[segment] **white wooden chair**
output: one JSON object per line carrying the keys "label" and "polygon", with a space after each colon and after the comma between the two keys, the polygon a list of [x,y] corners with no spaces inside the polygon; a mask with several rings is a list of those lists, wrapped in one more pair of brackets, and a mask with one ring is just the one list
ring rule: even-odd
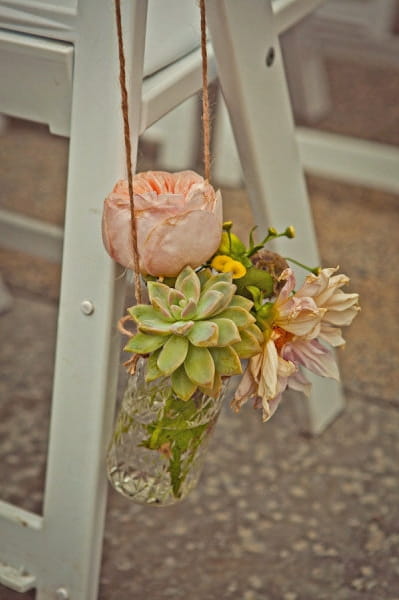
{"label": "white wooden chair", "polygon": [[[97,594],[107,489],[104,460],[113,415],[119,344],[115,324],[122,311],[123,284],[118,268],[103,251],[100,233],[102,199],[124,172],[122,125],[120,113],[113,8],[111,0],[0,0],[0,79],[0,112],[48,123],[52,132],[71,136],[62,265],[62,278],[52,411],[43,516],[0,501],[0,583],[21,592],[36,588],[36,600],[65,599],[94,600]],[[278,228],[294,222],[299,234],[294,249],[308,263],[317,262],[317,250],[295,138],[277,34],[319,3],[315,0],[278,0],[272,4],[263,0],[243,0],[208,0],[208,25],[212,35],[219,76],[231,118],[256,219],[261,227],[271,222]],[[151,30],[151,18],[146,28],[146,0],[127,0],[123,8],[128,60],[133,151],[137,151],[137,136],[156,120],[201,87],[200,54],[196,50],[143,79],[143,59],[146,29]],[[338,385],[317,381],[309,409],[313,432],[319,432],[343,407]],[[0,216],[0,222],[14,228],[14,242],[8,237],[8,243],[18,245],[18,232],[30,233],[32,240],[42,239],[41,252],[46,252],[46,227],[30,220],[15,221]],[[157,1],[159,11],[171,4]],[[210,79],[216,74],[210,60]],[[50,242],[59,245],[57,235]]]}

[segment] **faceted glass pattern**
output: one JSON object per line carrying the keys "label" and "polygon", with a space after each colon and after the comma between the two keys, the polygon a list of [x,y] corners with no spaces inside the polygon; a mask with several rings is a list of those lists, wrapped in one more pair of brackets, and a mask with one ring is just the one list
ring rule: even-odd
{"label": "faceted glass pattern", "polygon": [[123,495],[139,503],[162,505],[172,504],[184,498],[196,484],[201,473],[208,441],[220,411],[226,386],[227,378],[223,385],[221,394],[216,400],[197,390],[189,401],[182,401],[175,395],[171,387],[169,376],[147,383],[144,378],[146,359],[140,358],[134,375],[130,376],[114,429],[107,457],[107,471],[109,480],[115,489]]}

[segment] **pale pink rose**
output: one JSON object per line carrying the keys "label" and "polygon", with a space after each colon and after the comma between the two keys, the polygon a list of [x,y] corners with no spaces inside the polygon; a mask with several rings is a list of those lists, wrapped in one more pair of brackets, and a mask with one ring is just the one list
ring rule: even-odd
{"label": "pale pink rose", "polygon": [[[135,175],[133,183],[135,212],[140,268],[141,273],[156,276],[175,276],[187,265],[195,268],[207,261],[215,252],[220,244],[222,228],[222,202],[220,192],[215,192],[214,188],[199,175],[192,171],[173,173],[149,171]],[[131,216],[127,181],[119,181],[105,201],[102,226],[104,244],[107,251],[114,260],[129,269],[133,269],[133,255],[131,233]]]}

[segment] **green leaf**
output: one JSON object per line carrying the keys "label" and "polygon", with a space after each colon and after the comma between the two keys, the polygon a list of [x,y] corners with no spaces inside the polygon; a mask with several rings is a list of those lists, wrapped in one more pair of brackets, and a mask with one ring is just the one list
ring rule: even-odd
{"label": "green leaf", "polygon": [[207,321],[196,321],[188,336],[189,341],[195,346],[208,346],[217,345],[219,336],[218,327],[215,322]]}
{"label": "green leaf", "polygon": [[173,304],[170,306],[170,310],[172,314],[173,320],[181,320],[182,316],[182,307],[177,304]]}
{"label": "green leaf", "polygon": [[180,301],[185,299],[183,293],[173,288],[169,288],[168,301],[168,305],[170,309],[173,305],[179,305]]}
{"label": "green leaf", "polygon": [[236,325],[232,320],[224,318],[216,318],[211,320],[213,324],[214,322],[217,326],[219,331],[219,335],[217,340],[217,344],[218,347],[230,345],[240,341],[240,334]]}
{"label": "green leaf", "polygon": [[195,277],[196,276],[194,271],[191,266],[186,265],[188,266],[184,267],[177,277],[174,288],[182,293],[182,285],[184,280],[188,277],[192,276],[193,273]]}
{"label": "green leaf", "polygon": [[181,313],[181,318],[184,319],[190,319],[194,317],[196,313],[197,307],[197,303],[193,301],[195,300],[190,299],[184,308],[182,308]]}
{"label": "green leaf", "polygon": [[205,319],[210,316],[214,315],[216,310],[224,300],[223,294],[221,292],[214,290],[209,290],[204,293],[201,296],[197,306],[196,317],[197,320]]}
{"label": "green leaf", "polygon": [[242,373],[242,369],[240,360],[238,355],[232,347],[228,346],[221,348],[211,348],[210,351],[214,361],[216,372],[221,375],[231,376],[233,375]]}
{"label": "green leaf", "polygon": [[184,336],[188,334],[188,333],[192,328],[194,324],[194,321],[175,321],[177,322],[171,324],[170,327],[171,332],[177,335]]}
{"label": "green leaf", "polygon": [[124,348],[125,351],[130,352],[134,352],[140,354],[147,354],[159,349],[159,348],[163,346],[168,339],[168,337],[161,335],[150,335],[143,333],[139,332],[130,339]]}
{"label": "green leaf", "polygon": [[264,337],[262,331],[256,324],[257,323],[252,323],[244,330],[251,334],[256,338],[260,345],[262,345],[264,341]]}
{"label": "green leaf", "polygon": [[150,301],[152,305],[157,312],[161,312],[165,318],[170,318],[171,314],[169,308],[169,303],[168,301],[170,288],[166,285],[162,283],[158,282],[150,281],[147,285],[148,292]]}
{"label": "green leaf", "polygon": [[227,231],[223,231],[221,241],[218,252],[221,254],[225,254],[231,256],[236,257],[246,252],[246,247],[236,234]]}
{"label": "green leaf", "polygon": [[204,288],[211,277],[212,276],[211,271],[209,268],[205,268],[207,269],[203,269],[197,273],[197,275],[200,281],[202,291]]}
{"label": "green leaf", "polygon": [[229,304],[235,293],[236,289],[236,285],[228,282],[218,282],[212,286],[211,290],[219,292],[223,294],[223,301],[220,301],[219,306],[214,309],[220,311],[225,309]]}
{"label": "green leaf", "polygon": [[228,272],[224,273],[218,273],[209,277],[202,289],[202,293],[208,290],[213,288],[213,286],[217,283],[226,282],[231,284],[232,282],[232,274],[231,272]]}
{"label": "green leaf", "polygon": [[267,271],[253,267],[247,270],[246,276],[236,280],[237,285],[239,293],[247,295],[246,290],[247,286],[254,286],[258,288],[264,292],[266,296],[272,295],[273,291],[273,278]]}
{"label": "green leaf", "polygon": [[209,388],[205,387],[200,387],[200,390],[205,394],[213,398],[217,398],[220,394],[222,386],[222,379],[219,373],[215,372],[214,382],[212,387]]}
{"label": "green leaf", "polygon": [[180,283],[180,287],[178,288],[184,295],[187,300],[191,300],[197,304],[199,298],[201,289],[200,286],[200,280],[193,270],[191,274],[187,275]]}
{"label": "green leaf", "polygon": [[241,330],[241,341],[233,345],[233,349],[236,351],[240,358],[245,359],[249,358],[255,355],[260,353],[262,350],[261,344],[260,344],[255,336],[247,330]]}
{"label": "green leaf", "polygon": [[263,297],[261,290],[257,287],[251,285],[247,285],[246,288],[253,299],[255,307],[259,307],[262,303]]}
{"label": "green leaf", "polygon": [[246,327],[255,321],[255,317],[249,312],[243,308],[237,306],[235,307],[230,307],[226,310],[217,315],[219,319],[220,318],[225,318],[230,319],[236,324],[239,329],[245,327]]}
{"label": "green leaf", "polygon": [[183,366],[180,366],[177,370],[172,373],[171,377],[171,381],[172,387],[174,391],[181,400],[187,401],[193,394],[197,388],[197,385],[190,380],[187,375]]}
{"label": "green leaf", "polygon": [[238,306],[245,309],[245,310],[250,311],[254,305],[252,301],[249,299],[243,296],[236,294],[235,294],[232,299],[230,303],[229,308]]}
{"label": "green leaf", "polygon": [[187,375],[193,383],[201,386],[210,387],[213,385],[215,370],[214,362],[212,356],[207,348],[194,346],[190,344],[186,359],[184,363],[184,367]]}
{"label": "green leaf", "polygon": [[160,371],[165,375],[169,375],[179,367],[185,360],[187,353],[189,344],[187,339],[183,337],[172,335],[163,347],[160,353],[157,361],[157,365]]}
{"label": "green leaf", "polygon": [[163,374],[159,369],[157,365],[157,361],[161,350],[160,349],[150,354],[147,360],[146,370],[145,381],[150,382],[158,378],[163,376]]}
{"label": "green leaf", "polygon": [[132,307],[128,308],[128,312],[137,323],[142,323],[143,321],[150,320],[150,321],[154,319],[160,321],[165,324],[167,324],[165,319],[163,319],[161,314],[157,311],[150,305],[146,304],[139,304]]}

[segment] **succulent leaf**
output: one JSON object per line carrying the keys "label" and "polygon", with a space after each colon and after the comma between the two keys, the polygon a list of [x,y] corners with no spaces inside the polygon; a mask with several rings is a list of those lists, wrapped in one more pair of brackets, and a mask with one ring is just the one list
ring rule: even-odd
{"label": "succulent leaf", "polygon": [[125,351],[138,353],[139,354],[147,354],[153,352],[158,349],[164,345],[168,338],[163,335],[148,334],[144,333],[138,332],[130,339],[124,348]]}
{"label": "succulent leaf", "polygon": [[214,382],[212,387],[205,387],[201,386],[200,388],[202,392],[214,398],[218,397],[221,391],[222,383],[222,379],[219,373],[215,372]]}
{"label": "succulent leaf", "polygon": [[158,378],[163,376],[163,374],[159,369],[157,363],[158,357],[160,353],[160,348],[158,350],[150,354],[147,361],[147,366],[145,378],[146,382],[150,382]]}
{"label": "succulent leaf", "polygon": [[197,304],[194,300],[190,299],[186,305],[181,311],[181,318],[184,319],[190,319],[194,317],[196,313],[197,308]]}
{"label": "succulent leaf", "polygon": [[171,377],[171,381],[173,389],[180,399],[185,401],[189,399],[195,391],[197,389],[197,385],[190,380],[187,375],[185,371],[184,366],[180,366],[177,370],[172,373]]}
{"label": "succulent leaf", "polygon": [[243,329],[240,333],[242,339],[231,347],[238,353],[241,358],[245,359],[255,355],[262,351],[262,347],[255,335],[251,334],[247,329]]}
{"label": "succulent leaf", "polygon": [[170,325],[170,331],[175,334],[178,335],[183,336],[189,333],[194,325],[194,321],[176,321],[176,322]]}
{"label": "succulent leaf", "polygon": [[263,344],[264,340],[264,336],[261,330],[255,323],[251,323],[245,330],[247,332],[253,335],[259,343],[261,345]]}
{"label": "succulent leaf", "polygon": [[256,320],[254,316],[250,313],[241,307],[237,306],[238,307],[230,307],[219,314],[218,313],[218,318],[225,318],[230,319],[236,324],[239,329],[246,327],[252,323]]}
{"label": "succulent leaf", "polygon": [[255,323],[255,317],[249,312],[253,307],[253,301],[235,295],[236,287],[232,282],[232,273],[219,273],[213,276],[208,269],[198,274],[190,267],[186,267],[178,276],[175,283],[176,288],[170,288],[163,283],[153,281],[148,284],[150,299],[153,305],[138,305],[127,310],[137,324],[138,333],[132,336],[127,345],[126,350],[143,354],[149,354],[147,377],[149,381],[162,376],[171,376],[173,387],[181,399],[188,399],[198,387],[206,393],[212,395],[220,391],[222,376],[229,376],[241,372],[240,357],[247,358],[259,352],[263,338],[262,333]]}
{"label": "succulent leaf", "polygon": [[170,318],[171,316],[169,308],[169,300],[168,302],[170,288],[166,285],[159,282],[149,281],[147,285],[148,292],[150,301],[155,310],[161,311],[163,315]]}
{"label": "succulent leaf", "polygon": [[239,307],[243,308],[248,311],[250,311],[254,304],[251,300],[247,298],[240,295],[234,295],[230,303],[229,308],[238,306]]}
{"label": "succulent leaf", "polygon": [[185,299],[184,294],[180,291],[176,289],[172,288],[169,288],[169,290],[168,303],[170,307],[173,305],[179,305],[180,300],[184,300]]}
{"label": "succulent leaf", "polygon": [[226,346],[221,348],[217,347],[209,349],[214,361],[215,367],[217,372],[221,375],[230,376],[242,373],[242,369],[240,360],[238,355],[236,351],[230,346]]}
{"label": "succulent leaf", "polygon": [[234,294],[236,290],[236,285],[226,282],[219,282],[212,286],[211,290],[216,291],[222,293],[222,297],[219,304],[215,309],[215,312],[224,310],[229,305]]}
{"label": "succulent leaf", "polygon": [[166,322],[162,318],[160,314],[150,305],[144,304],[139,304],[127,309],[130,315],[138,324],[146,320],[158,319],[162,319],[163,322]]}
{"label": "succulent leaf", "polygon": [[[179,281],[179,286],[177,289],[182,292],[187,300],[192,300],[196,303],[199,298],[201,289],[200,286],[200,282],[197,276],[193,270],[187,274],[185,278]],[[178,283],[176,281],[176,286]]]}
{"label": "succulent leaf", "polygon": [[184,363],[184,367],[187,375],[192,382],[200,386],[208,387],[212,387],[215,373],[215,365],[209,350],[204,347],[197,347],[190,344],[186,359]]}
{"label": "succulent leaf", "polygon": [[170,310],[172,314],[173,320],[181,320],[182,318],[182,307],[176,304],[174,304],[170,306]]}
{"label": "succulent leaf", "polygon": [[214,346],[218,344],[219,333],[218,326],[216,322],[206,321],[197,321],[194,325],[188,335],[189,341],[195,346]]}
{"label": "succulent leaf", "polygon": [[172,335],[165,344],[159,354],[157,362],[157,366],[163,375],[169,375],[179,367],[184,361],[186,357],[189,345],[187,338],[179,336]]}
{"label": "succulent leaf", "polygon": [[209,277],[206,282],[203,286],[202,291],[206,291],[211,288],[217,283],[223,282],[232,283],[232,274],[229,272],[223,273],[225,272],[221,273],[218,273]]}
{"label": "succulent leaf", "polygon": [[220,305],[223,300],[223,293],[215,290],[207,290],[203,295],[202,293],[197,306],[196,318],[199,320],[202,319],[206,319],[212,315],[216,313]]}
{"label": "succulent leaf", "polygon": [[219,332],[219,335],[217,339],[217,346],[222,347],[237,343],[241,340],[240,334],[236,325],[232,320],[224,318],[216,318],[211,321],[216,324]]}

